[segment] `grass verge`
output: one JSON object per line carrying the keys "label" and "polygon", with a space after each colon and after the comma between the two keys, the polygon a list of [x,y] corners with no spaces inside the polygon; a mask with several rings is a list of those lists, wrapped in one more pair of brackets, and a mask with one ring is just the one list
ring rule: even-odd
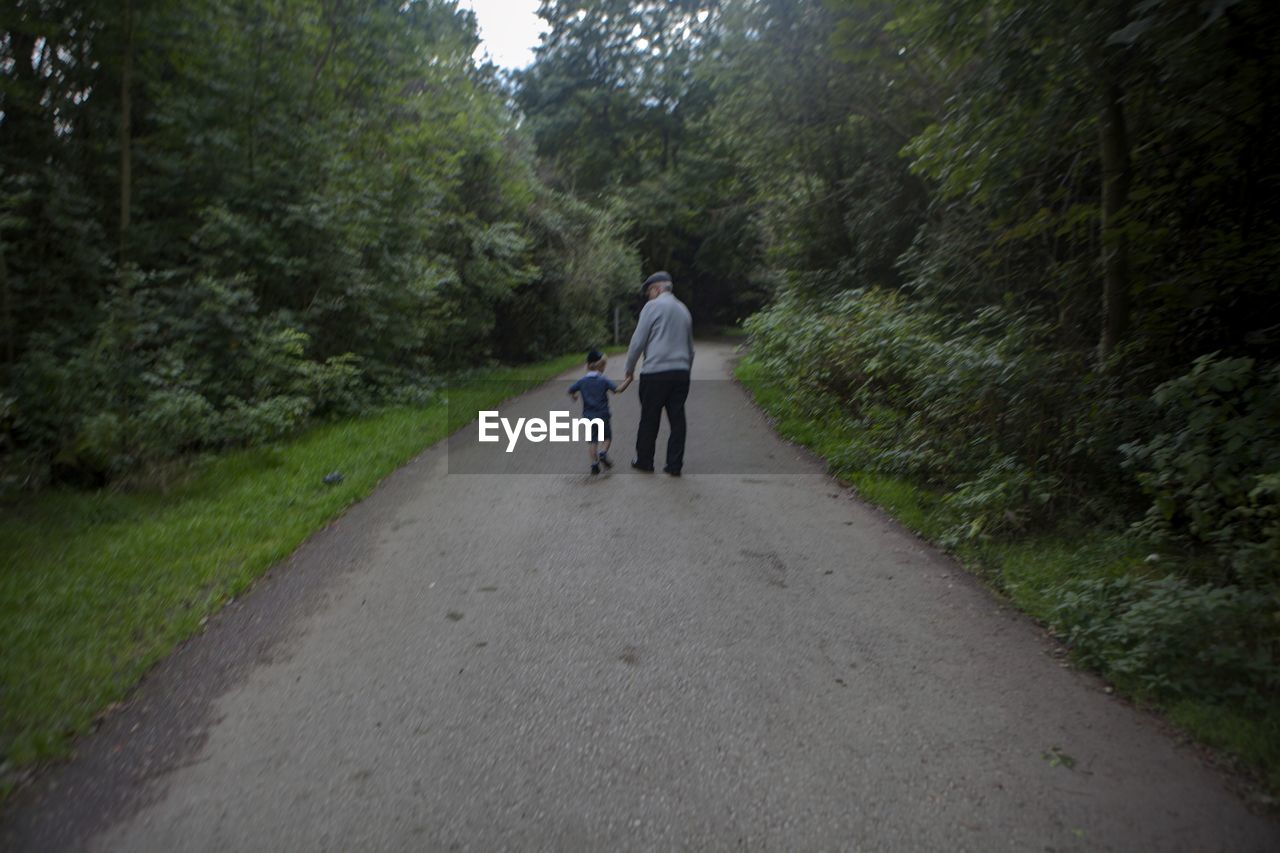
{"label": "grass verge", "polygon": [[[35,762],[65,755],[74,737],[85,731],[104,708],[123,698],[149,668],[201,628],[202,621],[351,504],[368,495],[383,477],[450,432],[449,411],[454,412],[454,428],[472,420],[456,417],[461,409],[490,408],[580,363],[581,355],[571,355],[529,366],[491,370],[452,390],[452,406],[441,396],[424,407],[390,408],[372,416],[314,426],[299,436],[270,446],[217,455],[193,463],[182,480],[164,489],[85,492],[58,489],[35,496],[0,517],[0,800]],[[321,479],[335,469],[345,477],[337,486],[326,486]]]}
{"label": "grass verge", "polygon": [[[1015,539],[971,541],[947,549],[966,567],[1039,621],[1050,623],[1063,586],[1074,581],[1149,574],[1144,547],[1132,538],[1109,529],[1064,527]],[[734,373],[772,420],[780,435],[810,449],[829,464],[831,473],[870,502],[882,507],[907,527],[938,546],[957,520],[949,515],[940,495],[909,480],[853,468],[846,463],[846,450],[853,442],[853,424],[837,410],[816,413],[798,408],[791,387],[778,383],[748,356],[739,362]],[[1220,750],[1228,764],[1258,778],[1272,793],[1265,803],[1272,806],[1280,792],[1280,709],[1273,707],[1247,714],[1211,701],[1159,702],[1131,687],[1123,677],[1104,671],[1120,694],[1162,714],[1200,742]]]}

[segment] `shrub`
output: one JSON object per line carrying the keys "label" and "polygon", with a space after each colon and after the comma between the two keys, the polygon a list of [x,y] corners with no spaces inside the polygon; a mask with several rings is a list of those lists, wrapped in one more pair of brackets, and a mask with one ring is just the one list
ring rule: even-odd
{"label": "shrub", "polygon": [[1280,645],[1280,617],[1276,597],[1234,586],[1192,585],[1175,576],[1155,580],[1127,577],[1078,581],[1059,588],[1051,622],[1066,638],[1081,661],[1154,698],[1172,700],[1187,698],[1260,707],[1280,688],[1280,668],[1275,657]]}
{"label": "shrub", "polygon": [[815,302],[788,296],[748,321],[754,357],[774,376],[794,387],[796,409],[813,415],[835,404],[854,421],[852,444],[838,456],[843,466],[907,477],[955,492],[949,501],[965,520],[957,538],[1021,528],[1046,517],[1074,460],[1064,447],[1079,409],[1078,357],[1049,350],[1039,344],[1044,330],[1009,309],[991,309],[966,322],[941,317],[895,293],[866,289]]}
{"label": "shrub", "polygon": [[1257,588],[1280,582],[1280,364],[1263,371],[1251,358],[1220,358],[1215,354],[1199,357],[1189,373],[1159,385],[1151,397],[1164,419],[1161,430],[1146,440],[1126,444],[1122,449],[1152,503],[1138,529],[1160,542],[1210,548],[1226,571],[1227,579]]}
{"label": "shrub", "polygon": [[143,455],[152,459],[164,459],[187,449],[210,443],[215,433],[217,414],[211,403],[196,391],[183,388],[157,390],[147,397],[137,416],[133,420],[138,433],[137,442]]}
{"label": "shrub", "polygon": [[1015,457],[1007,456],[996,460],[975,479],[961,484],[945,497],[945,502],[967,522],[951,530],[943,544],[954,544],[961,540],[1022,531],[1033,517],[1046,511],[1060,487],[1060,480],[1054,476],[1040,474],[1020,463]]}
{"label": "shrub", "polygon": [[[30,351],[13,372],[13,395],[7,398],[4,421],[5,480],[10,487],[38,485],[46,478],[32,477],[29,460],[48,458],[57,477],[95,486],[139,468],[193,450],[268,441],[295,429],[311,414],[357,412],[367,399],[357,358],[348,354],[318,361],[308,356],[309,336],[279,320],[259,320],[247,310],[242,283],[196,278],[181,288],[141,275],[116,290],[107,308],[108,317],[91,343],[72,347],[51,338]],[[200,306],[175,326],[165,321],[176,315],[175,306],[190,302]]]}
{"label": "shrub", "polygon": [[232,398],[222,416],[220,435],[223,443],[237,445],[251,445],[260,444],[283,436],[299,427],[311,412],[313,402],[304,396],[277,395],[253,402]]}

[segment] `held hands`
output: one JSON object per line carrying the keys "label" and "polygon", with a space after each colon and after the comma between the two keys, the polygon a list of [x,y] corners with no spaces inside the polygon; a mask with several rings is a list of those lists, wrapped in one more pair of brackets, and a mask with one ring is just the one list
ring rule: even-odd
{"label": "held hands", "polygon": [[616,393],[623,393],[633,381],[634,378],[632,374],[627,374],[623,382],[618,385]]}

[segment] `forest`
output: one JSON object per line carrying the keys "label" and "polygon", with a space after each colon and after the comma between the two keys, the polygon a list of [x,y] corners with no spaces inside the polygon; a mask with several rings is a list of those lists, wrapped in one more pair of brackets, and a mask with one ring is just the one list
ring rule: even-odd
{"label": "forest", "polygon": [[0,21],[0,493],[7,502],[47,489],[127,489],[172,459],[271,442],[312,424],[426,399],[443,378],[487,365],[545,358],[609,341],[616,306],[632,316],[644,273],[664,268],[707,331],[743,325],[750,338],[743,377],[788,389],[771,413],[806,426],[836,472],[906,484],[929,502],[938,542],[961,553],[991,544],[1104,535],[1122,543],[1115,559],[1052,587],[1043,615],[1083,659],[1143,698],[1230,710],[1264,763],[1280,769],[1280,217],[1280,4],[1259,0],[545,0],[546,34],[531,66],[514,72],[475,62],[475,17],[449,0],[79,0],[8,0]]}
{"label": "forest", "polygon": [[640,274],[637,258],[622,236],[620,219],[544,182],[492,69],[477,69],[471,59],[477,40],[473,17],[448,3],[241,2],[17,3],[4,22],[0,276],[3,350],[3,470],[7,488],[30,489],[52,482],[99,486],[181,453],[268,441],[314,418],[355,414],[381,402],[415,399],[435,376],[491,361],[559,354],[603,333],[611,301]]}

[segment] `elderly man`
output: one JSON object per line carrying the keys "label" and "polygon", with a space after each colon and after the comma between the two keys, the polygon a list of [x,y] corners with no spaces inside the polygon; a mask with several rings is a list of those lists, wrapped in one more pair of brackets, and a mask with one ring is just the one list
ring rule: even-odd
{"label": "elderly man", "polygon": [[671,276],[666,272],[656,272],[646,279],[643,286],[648,301],[641,312],[629,348],[625,364],[626,380],[631,382],[639,358],[645,356],[639,383],[641,415],[636,444],[636,457],[631,464],[634,469],[649,472],[654,470],[655,448],[662,410],[666,410],[670,431],[664,471],[673,476],[680,476],[683,464],[686,429],[684,406],[690,387],[690,372],[694,356],[691,315],[685,305],[675,298]]}

